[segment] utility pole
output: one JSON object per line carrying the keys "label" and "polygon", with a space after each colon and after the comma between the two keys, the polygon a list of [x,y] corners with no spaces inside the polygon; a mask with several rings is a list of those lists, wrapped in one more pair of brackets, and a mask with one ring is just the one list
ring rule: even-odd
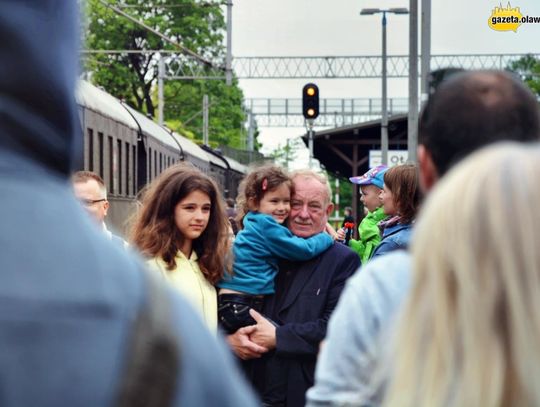
{"label": "utility pole", "polygon": [[226,65],[226,73],[225,71],[226,79],[226,84],[231,87],[232,83],[232,6],[233,4],[231,0],[227,0],[227,42]]}
{"label": "utility pole", "polygon": [[431,33],[431,0],[422,0],[421,36],[421,102],[423,107],[429,96],[429,86],[428,79],[430,71],[430,62],[431,52],[430,48],[431,39],[430,41]]}
{"label": "utility pole", "polygon": [[308,138],[309,158],[309,166],[310,170],[312,168],[313,154],[313,131],[314,119],[307,119],[306,122],[307,122],[308,132]]}
{"label": "utility pole", "polygon": [[387,23],[386,16],[386,12],[383,12],[382,23],[382,108],[381,131],[381,142],[382,164],[387,165],[388,163],[388,123],[387,100],[387,31],[386,27]]}
{"label": "utility pole", "polygon": [[163,127],[164,121],[164,80],[165,72],[164,57],[160,53],[158,64],[158,124]]}
{"label": "utility pole", "polygon": [[418,0],[410,0],[409,5],[409,76],[408,80],[409,84],[408,129],[407,143],[408,147],[408,161],[416,162],[417,139],[418,127]]}
{"label": "utility pole", "polygon": [[387,100],[387,31],[386,26],[387,24],[386,13],[401,14],[407,14],[408,10],[405,8],[392,8],[388,9],[368,8],[361,9],[360,15],[365,15],[382,14],[382,95],[382,108],[381,131],[381,142],[382,164],[387,165],[388,163],[388,123]]}
{"label": "utility pole", "polygon": [[254,132],[255,130],[254,115],[252,110],[249,110],[249,117],[248,138],[248,143],[247,147],[248,151],[254,151]]}
{"label": "utility pole", "polygon": [[339,217],[340,209],[340,183],[339,178],[340,177],[336,176],[335,181],[335,196],[334,200],[335,208],[335,218],[337,218]]}
{"label": "utility pole", "polygon": [[209,145],[209,111],[208,113],[209,107],[208,96],[206,93],[203,97],[203,144],[205,145]]}

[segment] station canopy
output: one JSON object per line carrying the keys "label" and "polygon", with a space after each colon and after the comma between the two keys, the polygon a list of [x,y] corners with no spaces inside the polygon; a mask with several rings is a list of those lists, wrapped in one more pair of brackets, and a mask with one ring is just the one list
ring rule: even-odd
{"label": "station canopy", "polygon": [[[363,174],[369,170],[369,156],[370,150],[381,150],[381,119],[314,132],[313,146],[314,156],[325,170],[337,176],[347,178]],[[407,114],[389,116],[388,127],[389,150],[407,150]],[[308,138],[307,134],[301,138],[308,147]]]}
{"label": "station canopy", "polygon": [[[371,121],[314,132],[313,146],[314,152],[314,158],[318,159],[324,169],[338,177],[347,179],[353,176],[361,175],[369,170],[369,158],[370,150],[381,150],[381,119]],[[407,114],[389,116],[388,127],[389,150],[407,150]],[[357,187],[352,189],[352,206],[354,219],[359,219],[359,192]],[[307,134],[302,137],[305,144],[309,147]]]}

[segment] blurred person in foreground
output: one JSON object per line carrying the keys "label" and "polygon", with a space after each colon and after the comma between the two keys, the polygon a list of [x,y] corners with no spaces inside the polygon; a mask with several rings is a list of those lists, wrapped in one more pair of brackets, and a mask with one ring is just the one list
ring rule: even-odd
{"label": "blurred person in foreground", "polygon": [[112,244],[101,231],[94,226],[73,195],[68,177],[75,165],[72,157],[81,156],[82,148],[74,97],[78,52],[77,2],[61,0],[5,0],[0,2],[0,31],[4,40],[0,46],[0,186],[2,192],[0,230],[0,334],[1,406],[6,407],[35,406],[47,407],[68,406],[88,407],[137,405],[184,406],[255,406],[251,392],[239,377],[223,347],[217,344],[185,301],[144,272],[142,264],[122,249]]}
{"label": "blurred person in foreground", "polygon": [[[437,186],[427,202],[415,231],[411,247],[413,282],[393,338],[389,359],[383,366],[388,383],[384,406],[408,407],[513,406],[540,406],[540,389],[537,382],[540,375],[540,254],[538,248],[540,229],[538,175],[540,171],[540,144],[522,145],[506,143],[491,147],[473,155],[458,165]],[[444,233],[432,233],[436,228]]]}
{"label": "blurred person in foreground", "polygon": [[[419,125],[418,143],[419,181],[423,190],[426,194],[454,164],[472,152],[488,144],[503,140],[511,140],[523,142],[538,140],[540,136],[540,119],[538,102],[531,92],[518,80],[509,74],[501,71],[471,71],[456,74],[442,83],[428,101],[421,114]],[[394,251],[371,261],[349,280],[329,325],[328,336],[317,365],[315,386],[308,391],[308,406],[357,405],[376,404],[380,397],[380,390],[373,386],[371,379],[382,350],[385,333],[391,326],[396,313],[409,290],[411,275],[410,254],[404,251]],[[432,233],[445,233],[437,229]]]}

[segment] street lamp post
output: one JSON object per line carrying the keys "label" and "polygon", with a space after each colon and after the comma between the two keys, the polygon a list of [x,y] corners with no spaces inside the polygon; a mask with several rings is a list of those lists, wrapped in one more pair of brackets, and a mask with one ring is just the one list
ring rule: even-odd
{"label": "street lamp post", "polygon": [[381,144],[382,164],[387,165],[388,163],[388,123],[387,100],[387,56],[386,43],[387,45],[386,36],[386,13],[401,14],[408,14],[408,8],[391,8],[387,9],[369,8],[365,8],[361,10],[360,15],[372,15],[382,13],[382,92],[382,107],[381,130]]}

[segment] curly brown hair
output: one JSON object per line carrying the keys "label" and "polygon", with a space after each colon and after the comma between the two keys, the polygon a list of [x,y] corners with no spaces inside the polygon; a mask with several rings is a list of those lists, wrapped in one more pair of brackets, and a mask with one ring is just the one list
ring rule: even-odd
{"label": "curly brown hair", "polygon": [[237,215],[236,220],[239,227],[243,229],[243,219],[248,212],[256,209],[259,205],[261,200],[267,192],[272,191],[283,184],[287,185],[292,196],[294,192],[292,180],[284,169],[278,166],[272,164],[268,164],[253,169],[241,182],[239,186],[239,194],[237,198]]}
{"label": "curly brown hair", "polygon": [[392,193],[396,208],[401,218],[403,223],[411,223],[415,218],[421,202],[421,193],[419,188],[418,171],[418,167],[413,164],[404,164],[389,168],[384,175],[384,183]]}
{"label": "curly brown hair", "polygon": [[215,181],[191,165],[183,164],[177,164],[167,169],[147,187],[142,200],[142,208],[137,214],[130,233],[131,240],[144,256],[162,258],[167,265],[167,270],[173,270],[176,266],[175,258],[183,242],[183,237],[176,225],[174,219],[175,207],[183,199],[194,191],[200,191],[208,195],[211,203],[210,214],[208,225],[199,237],[193,241],[193,247],[199,258],[198,262],[202,273],[211,284],[215,284],[222,279],[225,271],[230,269],[230,259],[228,255],[230,247],[229,232],[229,224],[226,216],[222,198]]}

